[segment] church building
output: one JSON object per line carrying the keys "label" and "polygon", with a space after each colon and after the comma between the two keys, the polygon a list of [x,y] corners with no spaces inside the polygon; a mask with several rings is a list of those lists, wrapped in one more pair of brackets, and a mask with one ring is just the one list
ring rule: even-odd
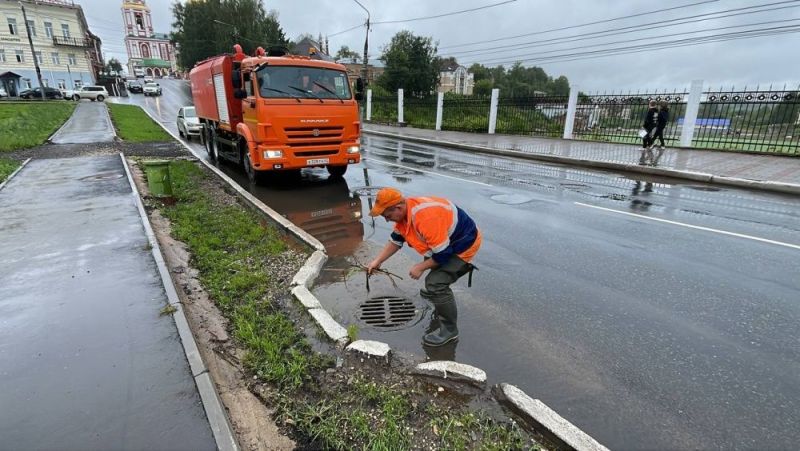
{"label": "church building", "polygon": [[166,33],[154,33],[150,9],[143,0],[123,0],[122,11],[125,30],[125,41],[128,57],[128,73],[137,77],[150,76],[165,76],[176,70],[176,52]]}

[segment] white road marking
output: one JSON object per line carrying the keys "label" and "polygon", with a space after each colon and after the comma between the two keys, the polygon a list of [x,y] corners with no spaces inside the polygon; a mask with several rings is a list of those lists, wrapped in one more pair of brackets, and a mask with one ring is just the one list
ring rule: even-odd
{"label": "white road marking", "polygon": [[706,231],[742,238],[787,247],[794,249],[800,250],[800,245],[797,245],[763,238],[711,228],[699,226],[642,215],[586,204],[579,202],[575,202],[576,205],[586,207],[597,209],[614,213],[626,215],[675,225]]}
{"label": "white road marking", "polygon": [[398,167],[442,177],[449,178],[469,183],[477,184],[490,187],[494,185],[489,184],[470,180],[452,176],[446,175],[431,171],[428,171],[408,166],[401,165],[393,163],[386,162],[375,159],[371,159],[367,158],[367,161],[372,162],[379,164]]}

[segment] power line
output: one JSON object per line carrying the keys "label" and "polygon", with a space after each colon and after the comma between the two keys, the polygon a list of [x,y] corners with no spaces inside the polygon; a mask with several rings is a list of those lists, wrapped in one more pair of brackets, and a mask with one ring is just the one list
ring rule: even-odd
{"label": "power line", "polygon": [[[495,42],[529,36],[538,35],[569,29],[578,28],[599,23],[607,22],[626,19],[635,16],[647,15],[674,9],[690,7],[709,2],[705,2],[695,3],[666,9],[651,11],[630,16],[624,16],[602,21],[565,27],[551,29],[490,40],[478,41],[456,45],[446,46],[440,47],[440,49],[452,48],[470,46]],[[722,14],[730,12],[749,10],[753,9],[790,3],[795,3],[799,0],[784,1],[746,7],[725,10],[689,16],[643,24],[628,26],[605,31],[612,31],[629,29],[652,25],[658,25],[683,20]],[[604,31],[598,32],[586,33],[578,36],[592,34],[603,33]]]}
{"label": "power line", "polygon": [[[729,29],[767,25],[781,23],[800,21],[800,19],[790,19],[771,21],[714,28],[694,31],[644,37],[639,38],[638,41],[680,36],[684,36],[688,34],[704,33],[713,31],[717,31]],[[559,49],[530,54],[518,55],[514,56],[519,58],[526,57],[530,57],[548,54],[573,50],[579,50],[589,48],[619,44],[628,42],[630,41],[615,41],[568,48]],[[486,61],[488,63],[492,63],[493,61],[506,59],[508,56]],[[746,31],[760,31],[758,30],[743,30]]]}
{"label": "power line", "polygon": [[645,52],[669,48],[689,46],[732,40],[793,33],[800,33],[800,26],[792,25],[790,26],[774,27],[699,37],[667,41],[607,49],[602,49],[585,52],[570,53],[543,57],[492,62],[491,64],[497,64],[521,62],[558,62],[571,61],[625,54]]}
{"label": "power line", "polygon": [[[373,25],[378,24],[384,24],[401,23],[414,21],[427,20],[444,17],[475,11],[486,9],[499,6],[510,3],[516,2],[518,0],[507,0],[496,3],[473,8],[456,11],[429,16],[408,19],[394,20],[378,21],[372,22]],[[714,2],[718,0],[710,0]]]}
{"label": "power line", "polygon": [[[593,39],[625,34],[642,32],[647,30],[638,29],[634,30],[627,30],[628,27],[603,31],[588,33],[564,37],[533,41],[511,45],[503,46],[499,46],[493,49],[478,49],[467,51],[450,53],[445,56],[469,55],[467,57],[472,57],[483,54],[490,54],[528,48],[540,47]],[[731,17],[736,16],[747,15],[799,7],[800,5],[791,5],[757,11],[740,12],[709,18],[696,19],[664,25],[660,25],[660,28],[672,27],[686,24]],[[654,24],[661,24],[659,22],[634,26],[637,27],[649,27]],[[683,20],[683,18],[678,18],[677,20]]]}
{"label": "power line", "polygon": [[327,36],[328,38],[342,34],[353,30],[365,26],[366,22],[363,22],[359,24],[352,27],[332,34],[328,34]]}

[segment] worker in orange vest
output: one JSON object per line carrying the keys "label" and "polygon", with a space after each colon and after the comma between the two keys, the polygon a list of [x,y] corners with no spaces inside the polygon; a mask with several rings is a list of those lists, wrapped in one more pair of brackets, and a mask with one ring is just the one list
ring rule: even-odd
{"label": "worker in orange vest", "polygon": [[439,329],[424,336],[423,343],[430,346],[441,346],[458,338],[457,319],[457,309],[450,285],[474,268],[470,263],[479,249],[482,239],[481,234],[474,221],[461,209],[448,200],[440,197],[412,197],[404,198],[401,192],[392,188],[383,188],[377,194],[375,205],[370,212],[371,216],[381,216],[395,224],[390,240],[379,254],[366,268],[370,274],[402,247],[403,243],[407,243],[425,257],[423,261],[412,266],[409,272],[410,277],[417,281],[425,271],[431,270],[425,278],[425,288],[420,291],[421,295],[432,303],[440,323]]}

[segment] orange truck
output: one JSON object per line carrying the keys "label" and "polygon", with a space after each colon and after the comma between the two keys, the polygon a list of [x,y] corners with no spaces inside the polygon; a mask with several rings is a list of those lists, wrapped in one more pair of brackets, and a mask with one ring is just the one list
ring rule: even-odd
{"label": "orange truck", "polygon": [[258,183],[268,173],[295,171],[310,167],[325,167],[332,177],[343,177],[349,164],[360,163],[360,123],[357,101],[361,98],[363,87],[362,79],[356,80],[354,94],[351,89],[345,67],[337,63],[272,51],[268,54],[259,46],[255,56],[246,56],[237,44],[234,53],[213,57],[197,63],[190,73],[191,90],[197,116],[204,127],[203,137],[210,160],[226,159],[242,166],[251,182]]}

